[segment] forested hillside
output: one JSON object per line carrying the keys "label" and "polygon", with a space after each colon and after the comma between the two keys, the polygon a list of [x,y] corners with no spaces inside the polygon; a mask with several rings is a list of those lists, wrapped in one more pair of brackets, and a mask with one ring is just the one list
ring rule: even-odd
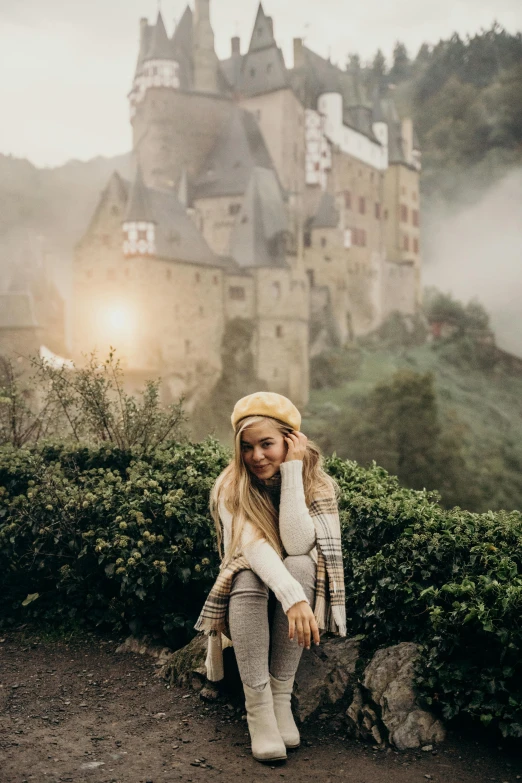
{"label": "forested hillside", "polygon": [[[371,88],[378,87],[382,93],[389,91],[397,102],[400,113],[412,116],[421,147],[423,168],[422,181],[423,195],[429,199],[467,197],[473,190],[491,184],[491,180],[522,163],[522,34],[511,35],[495,23],[491,29],[464,39],[457,34],[434,45],[425,42],[413,57],[401,42],[396,43],[392,63],[387,63],[382,53],[378,51],[371,66],[362,70],[362,77]],[[349,59],[355,68],[358,64],[357,55],[351,55]]]}

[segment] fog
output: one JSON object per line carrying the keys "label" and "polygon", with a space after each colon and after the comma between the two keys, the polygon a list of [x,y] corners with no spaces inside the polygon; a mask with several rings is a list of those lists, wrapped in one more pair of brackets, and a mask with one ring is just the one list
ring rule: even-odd
{"label": "fog", "polygon": [[430,206],[424,225],[424,264],[423,279],[425,285],[434,285],[464,301],[476,297],[485,305],[491,316],[498,343],[504,349],[522,356],[522,167],[513,171],[489,189],[472,205],[460,206]]}

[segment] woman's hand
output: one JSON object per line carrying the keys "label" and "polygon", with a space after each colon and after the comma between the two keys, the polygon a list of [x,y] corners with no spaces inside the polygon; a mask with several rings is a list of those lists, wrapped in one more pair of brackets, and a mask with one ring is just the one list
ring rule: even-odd
{"label": "woman's hand", "polygon": [[306,450],[308,439],[302,432],[292,431],[289,435],[285,437],[285,441],[288,447],[288,451],[284,462],[295,460],[303,460]]}
{"label": "woman's hand", "polygon": [[310,650],[310,643],[312,638],[315,644],[319,645],[320,641],[319,629],[313,612],[307,601],[301,601],[290,607],[286,613],[289,621],[289,639],[293,641],[296,631],[299,645],[304,646]]}

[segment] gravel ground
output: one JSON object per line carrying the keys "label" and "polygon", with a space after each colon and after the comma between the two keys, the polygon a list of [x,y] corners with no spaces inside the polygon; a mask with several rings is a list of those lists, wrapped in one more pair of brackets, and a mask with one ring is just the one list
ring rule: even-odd
{"label": "gravel ground", "polygon": [[54,641],[19,631],[6,633],[0,642],[0,783],[163,783],[177,781],[221,781],[236,778],[251,781],[293,779],[300,783],[346,781],[357,783],[425,783],[430,780],[448,783],[514,782],[522,779],[522,760],[515,750],[483,744],[472,738],[450,735],[447,742],[435,752],[407,752],[379,751],[346,737],[341,717],[318,720],[302,729],[302,747],[290,754],[287,763],[271,767],[258,763],[251,757],[249,739],[243,710],[232,704],[204,704],[196,693],[181,688],[169,689],[157,675],[151,659],[133,654],[114,654],[121,639],[103,639],[93,635]]}

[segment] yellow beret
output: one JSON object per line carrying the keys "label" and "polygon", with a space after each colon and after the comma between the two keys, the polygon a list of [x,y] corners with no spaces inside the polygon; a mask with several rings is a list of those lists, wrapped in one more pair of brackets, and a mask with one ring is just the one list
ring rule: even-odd
{"label": "yellow beret", "polygon": [[277,419],[288,425],[294,430],[299,431],[301,423],[301,415],[293,403],[286,397],[276,393],[270,392],[258,392],[244,397],[237,402],[234,408],[231,418],[232,425],[235,431],[238,422],[242,419],[248,416],[265,416]]}

